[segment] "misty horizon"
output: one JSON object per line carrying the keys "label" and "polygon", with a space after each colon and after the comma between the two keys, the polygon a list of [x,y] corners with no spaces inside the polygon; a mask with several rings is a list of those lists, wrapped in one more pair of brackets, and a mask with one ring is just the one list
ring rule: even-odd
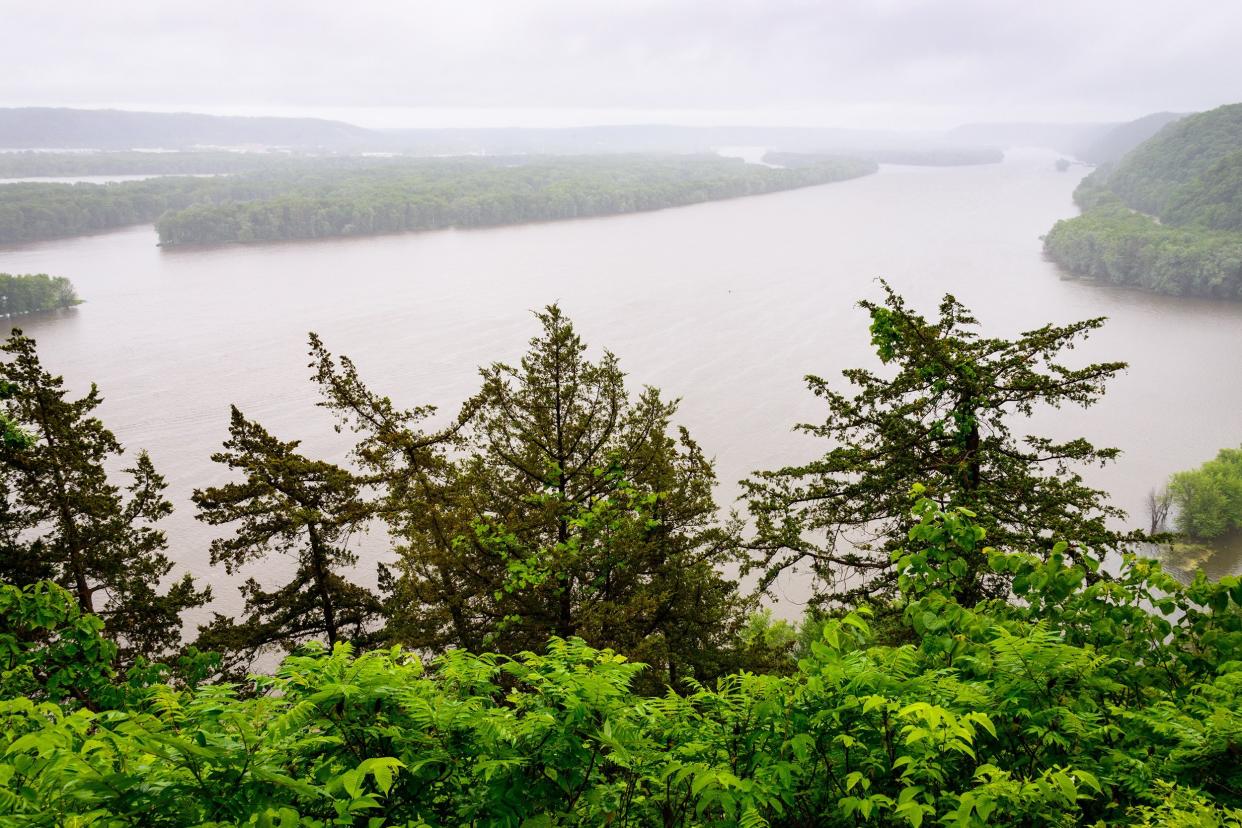
{"label": "misty horizon", "polygon": [[946,132],[958,127],[981,124],[1104,125],[1128,122],[1159,111],[1189,114],[1192,110],[1146,110],[1113,117],[1012,117],[978,117],[919,124],[823,118],[811,117],[810,113],[771,113],[760,110],[744,111],[688,110],[499,109],[347,108],[290,107],[136,106],[109,103],[93,106],[52,103],[0,107],[4,109],[67,109],[88,111],[202,115],[225,117],[309,119],[342,123],[370,130],[499,130],[516,129],[545,130],[640,127],[667,127],[697,129],[847,130],[920,134]]}
{"label": "misty horizon", "polygon": [[320,2],[255,8],[228,2],[206,8],[138,3],[103,7],[76,1],[37,7],[10,3],[1,39],[11,69],[0,82],[0,107],[40,106],[225,115],[325,118],[368,128],[541,128],[622,125],[809,127],[933,131],[979,122],[1124,122],[1155,112],[1201,112],[1237,99],[1242,60],[1235,38],[1242,29],[1242,4],[1212,1],[1176,17],[1158,4],[1053,2],[1030,7],[959,0],[932,5],[914,2],[818,4],[781,0],[777,2],[578,4],[547,0],[519,6],[494,2],[410,7],[359,6],[343,16],[335,4]]}

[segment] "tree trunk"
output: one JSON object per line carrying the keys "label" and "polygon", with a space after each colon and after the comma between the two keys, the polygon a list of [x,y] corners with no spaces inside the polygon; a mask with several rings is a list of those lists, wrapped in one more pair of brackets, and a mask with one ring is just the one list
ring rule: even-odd
{"label": "tree trunk", "polygon": [[338,635],[334,609],[329,588],[325,552],[317,530],[313,524],[308,527],[311,547],[311,563],[317,591],[320,597],[323,616],[329,647],[333,647],[337,643]]}
{"label": "tree trunk", "polygon": [[[82,546],[74,518],[69,506],[68,497],[61,468],[55,462],[51,462],[50,469],[56,490],[57,506],[64,535],[69,559],[69,568],[72,574],[80,607],[83,612],[94,614],[95,610],[93,606],[93,592],[87,580],[85,563],[82,559]],[[48,423],[46,411],[41,395],[38,401],[40,417],[40,426],[50,454],[54,458],[57,442]]]}

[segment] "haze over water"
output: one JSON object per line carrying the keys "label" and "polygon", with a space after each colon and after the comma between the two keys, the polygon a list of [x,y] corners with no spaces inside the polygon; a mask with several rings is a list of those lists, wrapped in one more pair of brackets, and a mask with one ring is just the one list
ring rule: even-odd
{"label": "haze over water", "polygon": [[[1067,281],[1041,255],[1040,237],[1057,219],[1075,214],[1070,195],[1083,171],[1056,172],[1052,153],[1013,151],[1003,165],[950,168],[885,167],[875,176],[796,191],[634,215],[525,226],[300,243],[161,250],[150,227],[0,250],[0,272],[63,275],[72,279],[87,304],[63,315],[21,319],[17,324],[37,339],[45,365],[81,393],[95,380],[106,398],[99,414],[132,453],[146,447],[168,482],[178,512],[166,524],[173,559],[216,587],[216,610],[239,608],[233,580],[208,566],[207,547],[216,530],[195,522],[189,492],[228,478],[209,458],[225,437],[231,402],[284,439],[302,439],[307,451],[340,460],[350,446],[321,409],[306,366],[306,333],[316,330],[334,352],[351,355],[372,387],[405,405],[438,404],[445,420],[478,387],[476,367],[494,360],[516,361],[537,326],[528,311],[558,301],[593,348],[617,352],[634,388],[650,383],[683,401],[678,419],[717,461],[720,504],[730,506],[748,472],[806,460],[824,451],[823,443],[790,432],[793,423],[820,421],[824,409],[803,385],[805,373],[837,378],[841,368],[876,365],[859,299],[880,296],[876,277],[885,277],[917,309],[930,315],[944,292],[952,292],[981,318],[984,333],[1008,336],[1041,325],[1107,314],[1111,322],[1065,361],[1126,360],[1131,364],[1095,408],[1042,412],[1029,430],[1056,437],[1080,436],[1124,450],[1117,464],[1084,472],[1089,483],[1110,491],[1135,526],[1146,526],[1145,496],[1173,472],[1196,466],[1242,435],[1242,386],[1234,381],[1242,353],[1242,305],[1172,298]],[[1242,569],[1242,549],[1203,562],[1213,578]],[[367,573],[385,545],[375,536],[361,541]],[[788,577],[780,586],[794,600],[806,590]]]}

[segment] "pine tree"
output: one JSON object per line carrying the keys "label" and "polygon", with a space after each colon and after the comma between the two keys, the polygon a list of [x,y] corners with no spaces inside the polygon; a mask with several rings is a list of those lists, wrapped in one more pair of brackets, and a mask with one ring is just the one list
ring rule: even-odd
{"label": "pine tree", "polygon": [[586,346],[555,305],[536,315],[544,328],[518,367],[496,364],[482,370],[483,387],[448,428],[431,434],[421,430],[432,409],[396,410],[388,399],[366,391],[349,360],[336,361],[312,337],[313,364],[329,405],[365,436],[356,455],[382,483],[381,509],[398,544],[398,561],[385,580],[389,598],[389,635],[406,645],[433,650],[454,647],[512,652],[542,648],[550,635],[577,636],[652,664],[652,690],[690,678],[708,678],[725,670],[731,636],[741,626],[743,603],[720,569],[735,561],[737,526],[719,521],[712,495],[713,466],[686,432],[670,429],[676,407],[651,388],[631,400],[616,358],[606,352],[597,363],[586,359]]}
{"label": "pine tree", "polygon": [[[540,648],[549,635],[581,637],[596,646],[607,646],[651,664],[653,689],[689,678],[707,679],[722,669],[722,653],[743,617],[735,585],[719,571],[734,561],[736,526],[720,523],[711,491],[715,482],[712,465],[686,431],[671,432],[676,406],[651,387],[631,399],[616,357],[606,351],[597,362],[586,358],[586,345],[556,305],[536,314],[542,328],[517,366],[496,363],[482,370],[483,388],[470,405],[472,415],[463,436],[465,454],[455,480],[460,526],[455,550],[459,567],[452,581],[469,596],[485,645],[507,651]],[[419,554],[403,557],[399,588],[424,597],[431,591],[418,569]]]}
{"label": "pine tree", "polygon": [[[806,377],[810,389],[828,405],[824,423],[798,425],[798,429],[829,441],[829,452],[809,463],[756,474],[744,483],[756,530],[751,568],[760,570],[763,589],[783,572],[804,564],[816,578],[817,599],[849,601],[867,595],[883,594],[892,584],[891,554],[905,544],[912,524],[909,492],[918,483],[945,507],[963,507],[980,514],[989,545],[1045,553],[1059,539],[1101,551],[1131,537],[1110,529],[1108,521],[1124,514],[1107,503],[1106,494],[1085,485],[1075,466],[1107,463],[1120,453],[1114,448],[1098,449],[1084,439],[1060,441],[1031,435],[1018,440],[1011,430],[1016,419],[1030,416],[1037,407],[1090,406],[1102,396],[1106,382],[1127,366],[1119,361],[1072,368],[1059,363],[1059,356],[1105,323],[1102,317],[1062,326],[1046,325],[1011,339],[981,337],[974,329],[979,322],[951,295],[944,296],[937,320],[927,321],[884,283],[885,301],[859,303],[870,315],[872,340],[881,362],[896,369],[890,376],[855,368],[842,373],[855,392],[845,395],[817,376]],[[1005,592],[1004,583],[984,584],[976,574],[983,564],[981,547],[962,556],[970,571],[962,573],[963,600]]]}
{"label": "pine tree", "polygon": [[310,334],[311,367],[323,397],[321,404],[339,418],[338,430],[346,427],[360,436],[353,457],[379,491],[373,510],[386,523],[402,568],[416,575],[402,578],[388,566],[379,565],[380,586],[386,595],[387,637],[437,653],[451,647],[480,651],[486,624],[479,619],[480,608],[461,582],[467,563],[457,539],[468,530],[470,520],[460,466],[452,454],[462,448],[461,430],[474,412],[470,403],[444,430],[424,431],[424,424],[437,413],[432,405],[400,410],[389,398],[373,393],[360,378],[356,366],[348,357],[331,355],[317,335]]}
{"label": "pine tree", "polygon": [[252,577],[242,587],[245,617],[240,623],[219,615],[201,632],[198,647],[222,651],[228,671],[247,665],[260,653],[275,648],[288,650],[313,639],[331,646],[340,641],[366,641],[382,607],[374,593],[345,579],[340,570],[355,565],[358,557],[347,547],[351,532],[363,528],[371,512],[360,492],[364,481],[344,468],[297,453],[298,441],[282,442],[232,407],[229,438],[211,459],[243,474],[243,480],[193,492],[199,519],[211,525],[230,525],[230,532],[211,543],[211,564],[224,566],[229,575],[273,553],[293,555],[298,565],[291,581],[268,591]]}
{"label": "pine tree", "polygon": [[69,399],[62,378],[48,373],[40,363],[34,341],[15,329],[1,350],[10,358],[0,365],[6,435],[0,450],[0,492],[5,496],[0,516],[0,579],[21,585],[51,579],[72,592],[82,610],[102,617],[107,634],[118,643],[123,666],[140,656],[155,659],[167,657],[180,647],[181,612],[208,602],[210,591],[197,589],[188,573],[161,593],[160,584],[174,567],[165,554],[166,538],[155,525],[172,511],[163,493],[167,486],[144,451],[124,473],[131,479],[124,491],[112,482],[105,466],[124,451],[114,435],[93,414],[103,399],[94,385],[82,399]]}

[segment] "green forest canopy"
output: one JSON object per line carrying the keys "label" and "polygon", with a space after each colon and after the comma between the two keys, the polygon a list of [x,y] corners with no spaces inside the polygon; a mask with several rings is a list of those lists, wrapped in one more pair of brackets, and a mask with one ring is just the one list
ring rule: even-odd
{"label": "green forest canopy", "polygon": [[1113,167],[1101,167],[1082,181],[1074,196],[1084,215],[1058,222],[1044,239],[1047,256],[1074,275],[1174,294],[1242,300],[1242,104],[1234,104],[1174,121],[1124,157]]}
{"label": "green forest canopy", "polygon": [[45,274],[32,274],[14,275],[0,272],[0,316],[14,316],[35,312],[60,309],[74,306],[81,303],[70,281],[64,277],[51,277]]}
{"label": "green forest canopy", "polygon": [[823,184],[875,172],[874,161],[828,157],[798,170],[773,169],[715,156],[603,156],[423,159],[352,159],[286,160],[259,171],[207,178],[172,177],[105,184],[24,183],[0,185],[0,244],[67,236],[154,221],[163,245],[283,240],[518,223],[633,212]]}
{"label": "green forest canopy", "polygon": [[1216,458],[1206,462],[1197,469],[1176,473],[1170,481],[1168,490],[1176,510],[1177,528],[1189,537],[1204,539],[1216,538],[1232,531],[1242,531],[1242,447],[1235,449],[1222,449]]}

